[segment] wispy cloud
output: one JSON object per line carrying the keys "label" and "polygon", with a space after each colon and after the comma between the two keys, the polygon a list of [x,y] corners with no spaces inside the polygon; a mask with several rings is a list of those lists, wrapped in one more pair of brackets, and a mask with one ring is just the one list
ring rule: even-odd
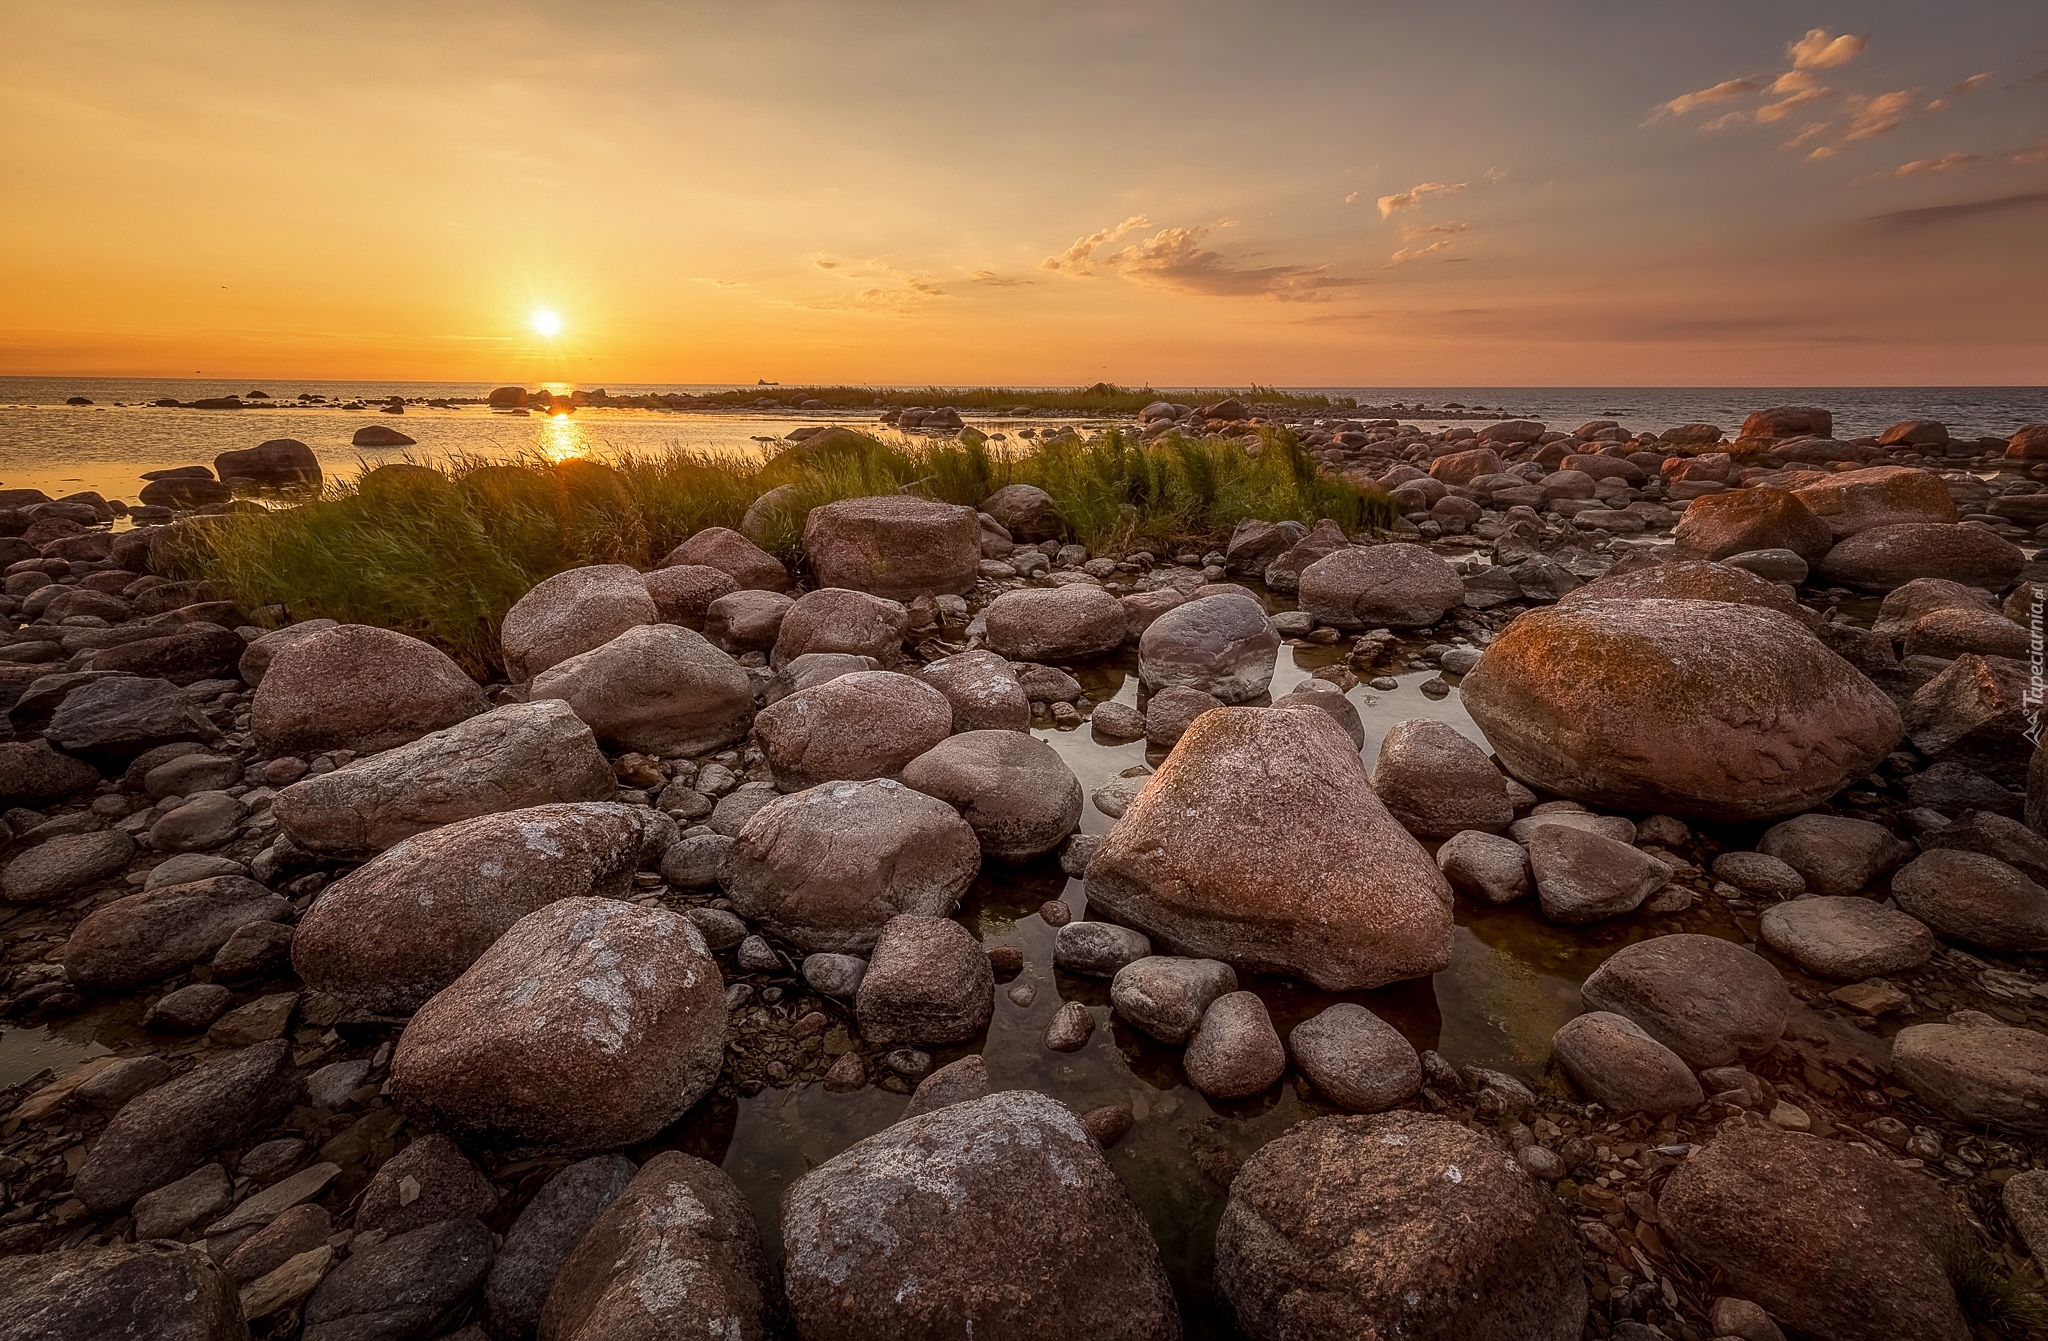
{"label": "wispy cloud", "polygon": [[1386,218],[1397,212],[1418,208],[1427,198],[1435,195],[1454,194],[1464,191],[1470,183],[1464,182],[1449,184],[1434,182],[1423,182],[1406,190],[1377,198],[1377,205],[1382,218]]}
{"label": "wispy cloud", "polygon": [[1094,273],[1093,267],[1097,248],[1118,240],[1132,232],[1150,226],[1150,219],[1143,215],[1133,215],[1120,223],[1080,237],[1064,252],[1058,256],[1050,257],[1041,262],[1041,269],[1085,275]]}
{"label": "wispy cloud", "polygon": [[2028,165],[2048,163],[2048,137],[2035,144],[2019,150],[2010,157],[2012,162]]}
{"label": "wispy cloud", "polygon": [[821,255],[812,261],[815,268],[855,286],[800,305],[815,308],[873,312],[888,315],[906,315],[919,309],[932,300],[947,296],[936,277],[928,272],[901,268],[879,259],[857,262]]}
{"label": "wispy cloud", "polygon": [[1855,179],[1857,185],[1875,181],[1943,174],[1965,169],[1981,161],[1980,155],[1964,152],[1952,152],[1936,158],[1912,160],[1891,170],[1874,173]]}
{"label": "wispy cloud", "polygon": [[1354,190],[1346,195],[1343,199],[1343,203],[1350,205],[1355,203],[1358,199],[1361,193]]}
{"label": "wispy cloud", "polygon": [[1944,97],[1938,97],[1930,101],[1926,106],[1926,110],[1931,112],[1944,110],[1951,105],[1954,100],[1966,97],[1983,87],[1993,79],[1995,72],[1984,72],[1972,76],[1960,82]]}
{"label": "wispy cloud", "polygon": [[1747,120],[1748,114],[1741,111],[1733,111],[1702,123],[1699,128],[1703,132],[1711,132],[1718,131]]}
{"label": "wispy cloud", "polygon": [[1764,91],[1764,85],[1750,78],[1737,78],[1723,81],[1705,89],[1679,96],[1660,106],[1652,117],[1663,114],[1683,116],[1702,106]]}
{"label": "wispy cloud", "polygon": [[1901,90],[1869,97],[1856,95],[1847,100],[1851,119],[1844,138],[1848,141],[1867,139],[1890,132],[1902,124],[1911,113],[1915,96],[1914,92]]}
{"label": "wispy cloud", "polygon": [[1829,121],[1807,123],[1796,134],[1782,143],[1779,148],[1790,151],[1806,147],[1827,135],[1833,129],[1834,123]]}
{"label": "wispy cloud", "polygon": [[1831,37],[1825,28],[1816,28],[1808,31],[1803,37],[1788,44],[1787,53],[1793,60],[1795,70],[1828,69],[1845,65],[1864,52],[1868,44],[1868,35],[1843,35]]}
{"label": "wispy cloud", "polygon": [[1800,89],[1778,101],[1767,104],[1757,109],[1754,120],[1759,124],[1769,124],[1781,120],[1800,108],[1834,97],[1834,90],[1816,85]]}
{"label": "wispy cloud", "polygon": [[1109,243],[1150,224],[1143,216],[1134,216],[1122,224],[1084,236],[1060,256],[1047,258],[1041,268],[1082,276],[1111,273],[1135,283],[1198,296],[1233,297],[1269,297],[1282,301],[1315,301],[1328,297],[1331,291],[1368,284],[1369,279],[1332,273],[1329,266],[1243,264],[1204,244],[1221,225],[1184,227],[1170,226],[1113,252],[1101,250]]}
{"label": "wispy cloud", "polygon": [[992,287],[1023,287],[1032,285],[1036,281],[1010,276],[1004,276],[990,270],[974,270],[969,272],[969,277],[973,282]]}

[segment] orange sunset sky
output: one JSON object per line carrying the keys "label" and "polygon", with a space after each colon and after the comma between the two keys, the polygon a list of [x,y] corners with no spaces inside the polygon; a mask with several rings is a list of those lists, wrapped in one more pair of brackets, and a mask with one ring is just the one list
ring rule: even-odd
{"label": "orange sunset sky", "polygon": [[[0,373],[627,382],[805,381],[1353,385],[2048,383],[2048,6],[2032,3],[1132,3],[350,4],[71,3],[12,7],[0,146]],[[552,340],[533,329],[536,308],[561,314]]]}

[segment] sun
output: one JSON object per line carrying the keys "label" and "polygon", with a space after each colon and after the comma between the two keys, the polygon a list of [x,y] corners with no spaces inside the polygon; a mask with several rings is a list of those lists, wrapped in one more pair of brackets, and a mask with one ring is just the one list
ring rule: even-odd
{"label": "sun", "polygon": [[531,314],[530,323],[538,334],[546,338],[553,338],[561,333],[563,326],[562,318],[553,309],[537,309]]}

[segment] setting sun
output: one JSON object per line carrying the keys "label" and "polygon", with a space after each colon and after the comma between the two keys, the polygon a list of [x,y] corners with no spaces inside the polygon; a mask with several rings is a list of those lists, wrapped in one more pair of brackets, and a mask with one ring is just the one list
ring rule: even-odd
{"label": "setting sun", "polygon": [[537,309],[532,314],[530,322],[534,330],[543,337],[552,338],[560,334],[563,328],[562,318],[551,309]]}

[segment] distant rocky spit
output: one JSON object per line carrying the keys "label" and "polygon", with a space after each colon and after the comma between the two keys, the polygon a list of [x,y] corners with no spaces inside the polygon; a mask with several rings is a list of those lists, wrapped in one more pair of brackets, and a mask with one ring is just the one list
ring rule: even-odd
{"label": "distant rocky spit", "polygon": [[[693,534],[650,571],[600,564],[547,577],[503,619],[504,683],[477,684],[440,650],[396,631],[254,610],[153,570],[186,530],[242,489],[317,485],[313,454],[287,440],[156,475],[136,505],[2,490],[0,834],[1,1013],[22,1028],[133,1000],[142,1025],[115,1051],[0,1094],[0,1337],[609,1338],[1106,1337],[1551,1339],[1970,1338],[1951,1270],[1961,1243],[2005,1266],[2048,1248],[2048,760],[2039,737],[2048,423],[1969,443],[1926,420],[1839,442],[1827,410],[1791,406],[1652,434],[1511,420],[1427,432],[1396,420],[1159,402],[1138,416],[1143,435],[1292,428],[1327,471],[1386,489],[1405,515],[1390,536],[1246,519],[1219,552],[1098,554],[1066,541],[1050,497],[1012,484],[971,509],[901,493],[814,508],[794,567],[759,547],[758,520]],[[1069,1052],[1112,1025],[1179,1050],[1185,1081],[1225,1114],[1294,1085],[1323,1114],[1204,1174],[1229,1190],[1213,1253],[1226,1320],[1185,1317],[1148,1224],[1109,1156],[1145,1115],[992,1084],[979,1048],[997,1004],[1082,978],[1108,983],[1108,1008],[1068,999],[1042,1043]],[[1356,994],[1446,970],[1459,905],[1507,908],[1609,947],[1542,1068],[1517,1076],[1416,1047],[1364,1003],[1341,1000],[1281,1034],[1261,982]],[[823,1160],[782,1192],[778,1244],[717,1164],[650,1144],[705,1100],[803,1086],[904,1095],[901,1120]],[[1082,885],[1036,914],[1057,931],[1051,966],[975,938],[954,913],[982,869],[1056,866]],[[1368,765],[1351,689],[1423,660],[1491,746],[1431,719],[1396,725]],[[1150,763],[1091,795],[1036,728],[1151,745]],[[1090,703],[1073,671],[1116,657],[1135,664],[1140,704]],[[1287,643],[1336,654],[1304,687],[1268,693]],[[1750,939],[1681,929],[1710,906]],[[1079,833],[1087,804],[1115,827]]]}

